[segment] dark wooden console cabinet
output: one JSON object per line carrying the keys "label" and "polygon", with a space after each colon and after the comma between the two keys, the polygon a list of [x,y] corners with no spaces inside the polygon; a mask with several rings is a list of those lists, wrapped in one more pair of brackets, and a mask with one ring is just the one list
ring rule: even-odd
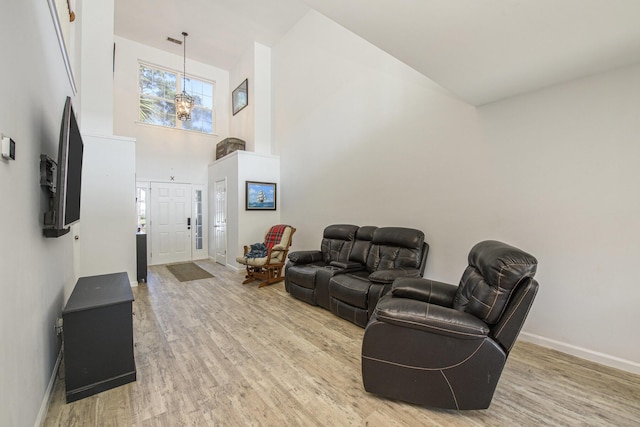
{"label": "dark wooden console cabinet", "polygon": [[136,371],[133,348],[133,333],[132,310],[133,295],[127,273],[123,272],[96,276],[82,277],[78,281],[62,313],[63,321],[66,399],[67,403],[75,401],[136,380]]}
{"label": "dark wooden console cabinet", "polygon": [[146,283],[147,279],[147,234],[138,232],[136,235],[136,249],[137,271],[137,280],[138,282],[142,281]]}

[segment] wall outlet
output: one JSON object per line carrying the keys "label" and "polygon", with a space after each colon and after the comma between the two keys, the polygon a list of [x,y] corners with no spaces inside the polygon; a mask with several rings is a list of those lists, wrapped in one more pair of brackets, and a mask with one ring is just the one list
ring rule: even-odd
{"label": "wall outlet", "polygon": [[59,317],[55,319],[54,326],[54,330],[57,336],[61,335],[63,328],[63,319]]}

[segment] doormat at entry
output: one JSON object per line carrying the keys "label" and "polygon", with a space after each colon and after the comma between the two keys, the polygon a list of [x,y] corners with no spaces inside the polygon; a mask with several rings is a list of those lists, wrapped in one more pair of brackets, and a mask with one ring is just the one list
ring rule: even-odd
{"label": "doormat at entry", "polygon": [[166,266],[171,273],[181,282],[210,278],[215,277],[191,261],[187,263],[175,264]]}

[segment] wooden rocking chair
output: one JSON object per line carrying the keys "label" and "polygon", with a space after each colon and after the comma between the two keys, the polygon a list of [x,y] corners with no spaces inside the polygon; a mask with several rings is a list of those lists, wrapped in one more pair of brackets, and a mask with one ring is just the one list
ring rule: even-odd
{"label": "wooden rocking chair", "polygon": [[[282,224],[271,227],[265,235],[264,247],[265,253],[257,252],[249,246],[244,246],[244,255],[236,258],[236,262],[245,265],[247,272],[246,279],[242,284],[247,284],[257,280],[263,281],[259,286],[260,288],[269,285],[285,280],[282,275],[290,246],[292,241],[292,237],[296,230],[294,227]],[[250,245],[253,247],[258,245]]]}

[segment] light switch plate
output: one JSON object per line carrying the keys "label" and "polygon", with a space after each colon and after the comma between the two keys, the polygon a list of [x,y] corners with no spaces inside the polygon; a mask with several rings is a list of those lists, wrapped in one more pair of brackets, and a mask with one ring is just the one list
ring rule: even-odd
{"label": "light switch plate", "polygon": [[1,153],[3,158],[9,160],[9,159],[14,160],[15,160],[15,142],[9,137],[2,135],[2,144]]}

